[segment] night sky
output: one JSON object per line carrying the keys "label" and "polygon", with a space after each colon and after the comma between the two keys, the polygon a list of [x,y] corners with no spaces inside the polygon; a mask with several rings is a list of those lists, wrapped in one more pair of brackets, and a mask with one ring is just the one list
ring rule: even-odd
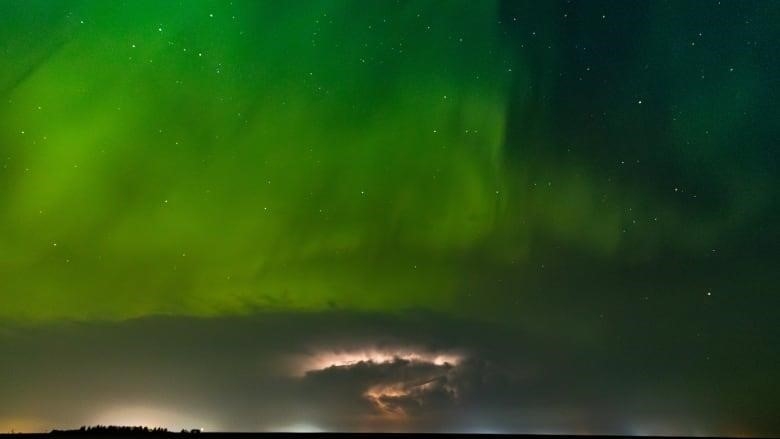
{"label": "night sky", "polygon": [[780,1],[618,1],[232,0],[0,0],[0,433],[111,424],[250,431],[292,430],[749,435],[780,435]]}

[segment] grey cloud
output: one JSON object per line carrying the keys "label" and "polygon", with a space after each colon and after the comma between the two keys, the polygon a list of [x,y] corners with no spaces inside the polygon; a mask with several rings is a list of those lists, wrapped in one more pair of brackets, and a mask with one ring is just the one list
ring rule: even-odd
{"label": "grey cloud", "polygon": [[[531,340],[517,330],[434,314],[410,313],[395,316],[338,312],[320,313],[259,313],[254,316],[206,319],[175,317],[158,317],[120,322],[54,324],[40,327],[6,327],[0,334],[0,429],[9,430],[64,428],[96,423],[153,423],[173,428],[193,427],[243,431],[315,428],[344,431],[450,431],[628,433],[637,432],[707,433],[720,413],[717,404],[700,405],[711,394],[696,389],[708,382],[689,382],[684,390],[676,387],[686,377],[674,376],[675,366],[664,368],[662,360],[652,366],[665,380],[653,380],[644,375],[642,366],[629,355],[606,355],[590,346],[565,345],[561,340]],[[427,352],[460,352],[463,360],[455,364],[395,359],[377,363],[371,361],[313,370],[300,377],[290,373],[290,361],[322,350],[377,349],[390,352],[405,346]]]}

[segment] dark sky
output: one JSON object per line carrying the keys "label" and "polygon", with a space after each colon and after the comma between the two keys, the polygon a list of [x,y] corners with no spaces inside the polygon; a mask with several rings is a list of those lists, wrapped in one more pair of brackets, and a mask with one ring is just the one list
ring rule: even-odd
{"label": "dark sky", "polygon": [[462,432],[778,435],[780,398],[780,263],[780,149],[780,2],[770,1],[304,1],[0,0],[0,431],[38,431],[101,423],[223,430],[455,431]]}

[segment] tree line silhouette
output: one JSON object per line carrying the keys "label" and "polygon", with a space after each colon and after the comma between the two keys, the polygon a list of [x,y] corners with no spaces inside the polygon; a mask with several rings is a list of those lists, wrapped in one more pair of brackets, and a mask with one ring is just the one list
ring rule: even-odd
{"label": "tree line silhouette", "polygon": [[[83,426],[78,429],[70,430],[52,430],[50,434],[79,434],[134,435],[166,435],[174,433],[165,428],[159,427],[150,428],[145,426],[134,426],[96,425],[94,426]],[[189,430],[183,429],[179,433],[186,434],[193,434],[200,433],[201,429],[193,429]]]}

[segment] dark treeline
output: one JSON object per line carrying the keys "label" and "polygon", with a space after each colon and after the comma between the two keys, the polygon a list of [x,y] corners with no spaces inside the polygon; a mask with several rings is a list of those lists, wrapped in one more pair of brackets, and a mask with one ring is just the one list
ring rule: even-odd
{"label": "dark treeline", "polygon": [[[140,434],[147,434],[156,435],[154,434],[166,435],[172,433],[168,429],[160,427],[151,428],[144,426],[112,426],[97,425],[95,426],[83,426],[76,430],[52,430],[50,434],[108,434],[112,435],[119,434],[129,434],[133,435]],[[181,433],[200,433],[200,429],[193,429],[191,430],[181,430]]]}

